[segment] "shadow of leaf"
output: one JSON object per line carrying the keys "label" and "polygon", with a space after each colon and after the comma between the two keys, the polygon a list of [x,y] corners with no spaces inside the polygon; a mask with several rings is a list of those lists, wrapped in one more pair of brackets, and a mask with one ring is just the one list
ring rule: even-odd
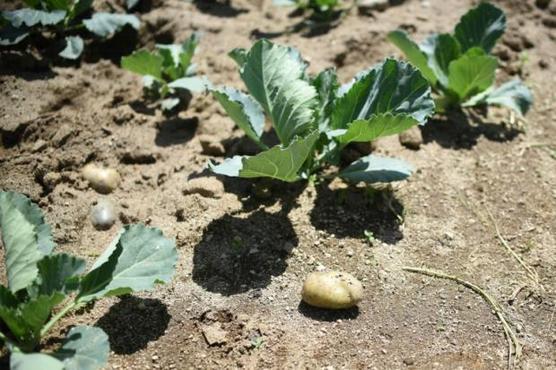
{"label": "shadow of leaf", "polygon": [[123,296],[120,301],[111,307],[107,314],[97,321],[96,326],[102,328],[109,337],[110,345],[111,350],[118,354],[131,354],[145,348],[149,342],[153,341],[161,337],[164,333],[169,324],[170,318],[167,308],[159,299],[146,299],[133,296]]}

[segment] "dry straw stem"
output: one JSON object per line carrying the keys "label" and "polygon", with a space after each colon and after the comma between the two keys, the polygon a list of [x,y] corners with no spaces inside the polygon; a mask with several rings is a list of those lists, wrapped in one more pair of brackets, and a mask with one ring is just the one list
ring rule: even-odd
{"label": "dry straw stem", "polygon": [[449,275],[439,271],[436,271],[424,268],[410,267],[402,267],[402,270],[425,275],[436,278],[445,279],[453,281],[468,288],[482,297],[485,302],[490,306],[501,323],[508,343],[508,367],[509,369],[515,366],[521,355],[522,349],[521,345],[512,327],[511,322],[498,302],[481,288],[473,283],[466,281],[455,276]]}
{"label": "dry straw stem", "polygon": [[510,247],[508,243],[503,236],[502,236],[497,223],[495,219],[489,209],[485,206],[485,210],[491,221],[494,227],[497,237],[502,245],[523,268],[526,272],[527,277],[532,280],[536,287],[544,290],[539,278],[538,273],[530,266]]}

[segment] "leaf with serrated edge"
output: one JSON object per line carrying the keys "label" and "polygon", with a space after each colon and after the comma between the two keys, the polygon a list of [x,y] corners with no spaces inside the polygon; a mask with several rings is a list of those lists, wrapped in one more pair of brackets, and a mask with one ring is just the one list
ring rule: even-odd
{"label": "leaf with serrated edge", "polygon": [[67,335],[61,348],[52,355],[63,361],[65,370],[95,370],[103,368],[106,364],[108,359],[110,349],[108,337],[102,329],[96,327],[84,326],[76,326],[71,329]]}
{"label": "leaf with serrated edge", "polygon": [[448,89],[456,94],[459,98],[462,101],[489,88],[494,82],[497,65],[497,61],[495,57],[475,53],[476,49],[470,49],[467,53],[460,58],[450,63],[449,72]]}
{"label": "leaf with serrated edge", "polygon": [[64,366],[62,362],[55,358],[49,355],[40,353],[32,353],[12,352],[10,359],[10,370],[64,370]]}
{"label": "leaf with serrated edge", "polygon": [[397,114],[385,113],[383,114],[374,115],[366,120],[357,120],[349,124],[347,131],[337,139],[341,144],[345,145],[351,142],[368,142],[383,137],[400,133],[419,123],[416,119],[406,114]]}
{"label": "leaf with serrated edge", "polygon": [[318,96],[318,106],[316,110],[317,111],[318,127],[320,132],[325,132],[328,128],[330,117],[338,88],[339,86],[335,69],[331,68],[328,68],[318,74],[311,82],[311,83],[316,89]]}
{"label": "leaf with serrated edge", "polygon": [[368,155],[354,162],[340,172],[339,175],[344,180],[355,183],[362,181],[367,183],[386,182],[390,182],[403,180],[410,176],[413,170],[413,169],[409,164],[402,160],[394,158],[372,155]]}
{"label": "leaf with serrated edge", "polygon": [[474,47],[481,47],[486,53],[490,52],[505,30],[506,24],[506,18],[502,10],[489,3],[481,3],[480,5],[472,9],[465,14],[455,28],[455,35],[462,47],[463,53]]}
{"label": "leaf with serrated edge", "polygon": [[38,24],[45,26],[50,25],[54,25],[61,22],[66,17],[66,12],[61,10],[56,10],[51,12],[40,10],[26,8],[12,11],[6,11],[2,12],[2,17],[12,25],[17,28],[21,27],[23,25],[30,27],[34,26]]}
{"label": "leaf with serrated edge", "polygon": [[238,156],[225,160],[222,164],[216,165],[209,163],[209,169],[215,173],[228,176],[233,176],[246,178],[269,177],[288,182],[296,181],[300,178],[298,173],[305,161],[311,152],[320,133],[316,131],[304,138],[299,138],[293,141],[288,147],[284,148],[277,146],[251,157],[245,156]]}
{"label": "leaf with serrated edge", "polygon": [[174,242],[164,237],[160,230],[139,225],[130,225],[125,227],[125,231],[119,236],[118,242],[114,243],[99,257],[99,261],[105,261],[101,265],[95,264],[93,269],[83,278],[81,290],[77,297],[77,301],[86,302],[104,296],[119,295],[137,291],[151,290],[156,283],[168,283],[174,273],[177,257],[177,253]]}
{"label": "leaf with serrated edge", "polygon": [[69,279],[78,275],[85,271],[86,264],[84,260],[67,254],[55,254],[50,256],[45,257],[37,263],[39,272],[36,287],[32,290],[34,294],[51,295],[57,292],[67,293],[74,288],[66,285]]}
{"label": "leaf with serrated edge", "polygon": [[231,119],[245,132],[247,136],[256,142],[261,143],[260,138],[264,130],[265,118],[262,108],[259,103],[250,96],[232,88],[226,87],[211,90],[213,96],[217,99]]}
{"label": "leaf with serrated edge", "polygon": [[283,145],[287,146],[296,135],[304,136],[315,128],[315,110],[317,102],[317,97],[315,89],[307,81],[303,80],[305,65],[299,61],[293,49],[283,46],[273,44],[265,39],[256,42],[246,55],[246,60],[240,72],[242,78],[251,94],[261,105],[270,118],[278,137]]}
{"label": "leaf with serrated edge", "polygon": [[417,44],[410,40],[406,32],[401,30],[397,30],[389,33],[387,38],[402,51],[410,63],[420,70],[424,77],[429,81],[432,86],[436,85],[437,78],[433,70],[429,66],[427,57],[419,47]]}
{"label": "leaf with serrated edge", "polygon": [[26,197],[22,194],[11,192],[0,192],[0,225],[5,252],[5,257],[8,280],[8,285],[11,291],[15,292],[30,285],[37,275],[38,271],[36,264],[45,254],[49,254],[54,249],[50,228],[45,222],[41,210]]}
{"label": "leaf with serrated edge", "polygon": [[140,21],[136,16],[127,14],[116,14],[100,12],[93,14],[92,18],[84,20],[83,23],[88,30],[98,36],[106,38],[117,32],[125,26],[129,25],[138,31],[140,25]]}
{"label": "leaf with serrated edge", "polygon": [[337,98],[331,120],[331,129],[346,129],[348,124],[356,120],[364,120],[369,118],[373,115],[389,112],[393,114],[403,113],[412,116],[420,123],[424,123],[434,110],[434,103],[431,96],[431,89],[428,82],[417,69],[410,64],[392,59],[387,59],[382,63],[377,65],[372,68],[357,75],[351,82],[340,88],[339,92],[340,96]]}

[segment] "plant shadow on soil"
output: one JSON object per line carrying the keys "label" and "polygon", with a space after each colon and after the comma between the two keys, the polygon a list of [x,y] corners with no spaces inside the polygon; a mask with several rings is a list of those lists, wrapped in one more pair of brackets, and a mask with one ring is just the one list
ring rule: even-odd
{"label": "plant shadow on soil", "polygon": [[323,230],[340,238],[348,237],[357,238],[363,238],[366,231],[371,232],[374,238],[388,244],[394,244],[403,238],[400,226],[400,218],[403,214],[404,208],[402,204],[396,197],[390,186],[382,190],[371,188],[360,188],[350,187],[346,189],[332,190],[328,183],[323,183],[316,187],[317,195],[310,217],[312,225],[318,230]]}
{"label": "plant shadow on soil", "polygon": [[176,117],[168,118],[157,124],[158,130],[155,139],[155,144],[160,147],[166,147],[174,145],[181,145],[191,140],[195,135],[199,122],[197,117],[183,119]]}
{"label": "plant shadow on soil", "polygon": [[511,141],[519,135],[521,131],[515,128],[509,127],[503,124],[486,121],[476,115],[472,117],[467,116],[464,112],[451,112],[444,117],[436,117],[432,119],[425,125],[420,127],[422,134],[424,143],[435,142],[444,148],[457,149],[471,149],[478,143],[478,139],[483,136],[489,140],[499,142]]}
{"label": "plant shadow on soil", "polygon": [[325,309],[314,307],[309,305],[303,301],[301,301],[298,306],[298,312],[305,316],[318,321],[334,322],[338,320],[351,320],[356,319],[359,315],[359,308],[356,306],[351,308],[345,309],[335,310]]}
{"label": "plant shadow on soil", "polygon": [[95,326],[102,328],[105,331],[109,338],[111,350],[118,354],[131,354],[145,348],[149,342],[154,341],[163,335],[168,326],[171,318],[165,305],[159,299],[149,299],[132,296],[124,296],[117,303],[110,307],[109,312],[99,319]]}
{"label": "plant shadow on soil", "polygon": [[[285,272],[287,265],[287,259],[298,244],[299,240],[288,216],[289,211],[297,204],[296,200],[306,185],[302,183],[286,184],[276,189],[272,197],[262,201],[248,196],[250,185],[246,180],[227,178],[223,179],[226,190],[238,194],[243,200],[244,207],[238,212],[227,214],[213,221],[206,227],[202,239],[194,248],[192,280],[207,290],[228,296],[262,288],[270,284],[272,276],[278,276]],[[269,205],[279,201],[282,205],[279,211],[272,213],[260,205]]]}
{"label": "plant shadow on soil", "polygon": [[245,9],[237,8],[233,7],[230,0],[222,1],[221,2],[214,0],[193,0],[195,5],[200,12],[209,14],[217,17],[228,18],[235,17],[242,13],[246,13],[249,11]]}

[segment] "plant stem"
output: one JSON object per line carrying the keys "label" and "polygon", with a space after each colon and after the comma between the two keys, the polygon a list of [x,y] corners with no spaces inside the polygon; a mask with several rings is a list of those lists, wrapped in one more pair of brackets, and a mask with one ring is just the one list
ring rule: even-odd
{"label": "plant stem", "polygon": [[72,301],[68,304],[64,308],[51,318],[41,330],[40,335],[41,337],[45,335],[52,327],[52,326],[64,316],[71,310],[76,308],[80,305],[74,301]]}

